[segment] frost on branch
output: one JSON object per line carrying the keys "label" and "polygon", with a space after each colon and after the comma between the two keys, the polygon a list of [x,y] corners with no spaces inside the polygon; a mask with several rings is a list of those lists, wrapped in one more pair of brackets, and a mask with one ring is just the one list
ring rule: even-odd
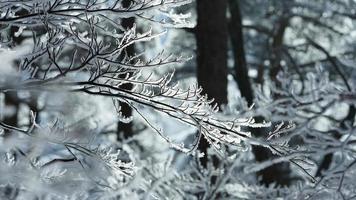
{"label": "frost on branch", "polygon": [[[355,171],[354,144],[355,136],[354,116],[349,120],[348,113],[354,111],[354,105],[350,103],[348,98],[344,98],[344,94],[354,93],[354,91],[349,89],[348,80],[340,78],[343,74],[338,74],[338,81],[332,80],[333,78],[324,67],[320,65],[309,71],[304,82],[298,82],[298,77],[293,76],[289,76],[287,71],[280,74],[279,79],[281,86],[277,88],[272,85],[270,94],[260,90],[258,103],[256,107],[258,112],[270,117],[272,121],[291,120],[290,124],[282,123],[277,124],[275,130],[269,134],[271,146],[278,145],[279,149],[276,153],[284,156],[278,158],[250,166],[247,170],[256,171],[287,159],[303,169],[308,178],[314,179],[314,181],[304,185],[298,195],[302,198],[306,197],[310,195],[315,199],[325,198],[340,199],[340,196],[354,198],[351,191],[355,191],[355,187],[353,175]],[[325,158],[331,155],[329,166],[325,168]],[[272,101],[270,96],[278,94],[280,99]],[[287,128],[288,131],[283,130]]]}
{"label": "frost on branch", "polygon": [[[158,78],[151,72],[153,68],[181,63],[189,59],[189,57],[181,56],[175,56],[162,52],[151,58],[145,57],[144,53],[131,56],[125,55],[125,48],[131,45],[158,37],[163,33],[154,33],[150,27],[142,32],[138,31],[136,26],[123,32],[119,24],[113,24],[113,19],[135,16],[139,13],[148,13],[152,10],[163,9],[182,5],[189,2],[176,0],[168,1],[134,1],[129,8],[122,8],[118,1],[114,4],[104,1],[83,2],[79,1],[74,2],[58,0],[44,3],[42,1],[43,6],[38,6],[38,2],[25,2],[17,6],[27,8],[27,13],[18,17],[10,7],[3,7],[10,12],[2,17],[0,22],[14,23],[11,25],[23,24],[41,27],[47,31],[41,35],[33,35],[33,51],[22,58],[20,64],[20,71],[31,74],[27,79],[9,86],[1,86],[5,89],[33,90],[38,89],[50,91],[59,90],[71,92],[86,93],[92,95],[106,96],[129,104],[134,110],[140,113],[140,106],[150,108],[158,112],[163,113],[184,123],[197,127],[199,133],[190,148],[183,147],[172,143],[173,147],[187,153],[195,151],[200,138],[204,136],[216,150],[220,150],[220,143],[239,145],[241,140],[250,140],[250,133],[240,127],[264,127],[270,125],[266,123],[256,124],[253,119],[224,119],[217,113],[218,107],[202,93],[202,89],[197,86],[193,86],[183,90],[178,85],[170,82],[174,73],[168,74]],[[152,125],[149,120],[145,120],[154,130],[168,142],[173,143],[160,129]],[[131,84],[133,89],[121,89],[122,84]],[[179,23],[184,26],[187,22],[180,20],[174,20],[173,25]],[[28,9],[35,6],[37,9]]]}
{"label": "frost on branch", "polygon": [[1,122],[0,126],[7,130],[11,130],[11,136],[5,138],[1,138],[1,154],[6,157],[2,162],[0,170],[3,175],[0,179],[1,183],[6,183],[9,179],[14,188],[22,188],[21,195],[32,194],[47,194],[49,190],[51,195],[55,195],[62,196],[61,192],[71,192],[73,186],[77,187],[78,193],[73,193],[74,196],[94,188],[93,186],[100,188],[111,188],[114,186],[109,183],[110,178],[117,180],[122,185],[125,181],[125,177],[132,177],[134,174],[134,168],[133,163],[121,161],[122,156],[107,144],[99,144],[81,139],[77,140],[73,139],[72,130],[70,127],[62,127],[57,125],[57,123],[43,127],[38,124],[33,124],[30,129],[24,130],[12,127],[2,123]]}
{"label": "frost on branch", "polygon": [[[12,27],[18,27],[15,37],[25,37],[27,45],[31,47],[28,53],[14,61],[16,71],[10,76],[4,73],[0,75],[0,93],[13,92],[36,94],[41,101],[43,110],[39,109],[43,115],[53,114],[45,110],[54,102],[63,101],[71,94],[112,98],[120,121],[130,122],[132,116],[122,116],[118,102],[125,102],[139,115],[143,121],[172,147],[186,153],[195,155],[200,140],[203,136],[220,155],[225,155],[224,144],[239,146],[246,142],[272,148],[269,143],[252,138],[249,129],[270,126],[267,122],[257,123],[252,117],[234,118],[225,116],[218,112],[218,106],[204,94],[203,88],[192,86],[182,89],[178,83],[172,83],[173,72],[160,76],[153,73],[156,68],[177,65],[191,59],[186,55],[172,55],[164,50],[150,58],[144,51],[129,56],[126,51],[131,45],[145,43],[162,36],[167,31],[157,32],[151,26],[158,24],[169,28],[188,27],[192,25],[185,19],[190,15],[178,14],[173,8],[187,4],[191,0],[133,0],[130,6],[124,8],[121,1],[99,1],[64,0],[34,1],[14,1],[10,4],[6,1],[0,1],[1,48],[14,48],[17,44],[13,43],[12,38],[8,33]],[[2,173],[9,172],[15,177],[12,183],[15,188],[25,188],[25,193],[33,191],[32,180],[37,184],[46,183],[43,191],[35,191],[41,195],[46,189],[55,191],[54,195],[59,195],[56,191],[70,191],[72,185],[79,184],[82,188],[78,191],[91,191],[91,195],[98,191],[110,191],[109,196],[120,188],[127,187],[134,180],[135,172],[133,156],[117,153],[120,148],[110,142],[106,143],[96,139],[101,136],[101,125],[91,129],[82,125],[80,130],[60,119],[40,123],[34,114],[29,123],[17,127],[1,122],[0,127],[6,131],[1,150],[6,157]],[[143,109],[148,109],[185,124],[196,128],[198,132],[190,146],[186,147],[173,141],[142,112]],[[136,25],[128,29],[121,26],[120,20],[130,17],[137,17],[151,25],[140,27]],[[151,197],[156,186],[150,182],[145,190]],[[54,112],[63,113],[74,108],[69,106],[67,108],[61,107]],[[56,97],[64,99],[51,99],[50,96],[58,93],[62,94]],[[133,85],[130,89],[119,87],[125,84]],[[164,19],[156,18],[158,12]],[[85,123],[79,120],[78,124]]]}

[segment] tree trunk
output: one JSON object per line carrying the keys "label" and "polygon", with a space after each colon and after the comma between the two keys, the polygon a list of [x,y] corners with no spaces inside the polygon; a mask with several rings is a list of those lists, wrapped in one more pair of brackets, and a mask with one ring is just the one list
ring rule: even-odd
{"label": "tree trunk", "polygon": [[[17,116],[19,108],[19,103],[17,95],[17,91],[10,91],[3,93],[5,94],[4,97],[5,109],[8,109],[12,111],[4,116],[3,122],[8,125],[15,126],[15,128],[18,124],[18,116]],[[7,134],[8,132],[9,131],[4,132]]]}
{"label": "tree trunk", "polygon": [[[249,105],[252,105],[253,101],[254,94],[248,75],[248,68],[246,62],[244,46],[243,30],[242,25],[242,17],[240,8],[238,0],[229,0],[229,8],[231,16],[229,23],[229,28],[231,40],[234,56],[234,61],[235,77],[239,87],[240,92],[242,97],[244,97]],[[281,163],[266,168],[258,172],[256,176],[261,176],[261,183],[265,185],[275,182],[280,185],[288,185],[289,181],[287,175],[289,174],[289,170],[288,163]],[[255,157],[256,162],[262,162],[267,160],[273,158],[272,152],[266,148],[258,146],[251,147]],[[277,31],[275,39],[273,42],[273,46],[281,46],[283,42],[283,37],[286,24],[283,24],[280,30]],[[252,129],[251,132],[256,137],[260,137],[265,130],[263,129]],[[263,121],[263,117],[256,117],[256,121]],[[278,51],[275,56],[279,57]],[[279,65],[277,70],[281,70],[280,69]]]}
{"label": "tree trunk", "polygon": [[289,17],[287,16],[281,16],[281,17],[278,22],[277,26],[278,26],[274,35],[271,47],[272,54],[271,57],[271,67],[270,72],[269,74],[272,81],[277,85],[278,85],[277,75],[282,68],[281,64],[283,51],[283,42],[285,31],[289,24]]}
{"label": "tree trunk", "polygon": [[[118,140],[120,137],[120,133],[123,133],[122,137],[125,138],[131,137],[133,134],[133,126],[132,122],[126,123],[118,122],[118,130],[117,128]],[[125,29],[129,29],[133,27],[135,21],[134,17],[129,17],[131,18],[123,18],[121,22],[122,27]],[[127,103],[121,102],[120,101],[121,111],[124,116],[131,116],[132,114],[132,109]],[[133,56],[135,53],[135,49],[134,45],[131,45],[127,47],[126,46],[123,57],[126,56]],[[121,5],[125,8],[128,8],[132,2],[132,0],[123,0]],[[133,85],[129,84],[124,84],[120,86],[120,88],[125,89],[131,89]]]}
{"label": "tree trunk", "polygon": [[[197,72],[198,84],[203,87],[205,93],[207,93],[210,98],[214,98],[216,103],[221,104],[227,104],[227,56],[228,26],[226,18],[227,4],[227,0],[197,0],[197,7],[198,21],[196,29],[197,53]],[[206,154],[209,146],[208,142],[202,137],[198,149]],[[206,166],[207,160],[206,156],[200,160]]]}
{"label": "tree trunk", "polygon": [[[4,103],[5,109],[7,109],[11,110],[11,112],[4,116],[3,122],[8,125],[15,126],[15,128],[18,124],[18,117],[19,103],[20,103],[17,95],[17,91],[6,91],[8,92],[4,92]],[[24,39],[25,38],[21,35],[20,35],[16,37],[15,34],[19,29],[19,27],[15,26],[11,26],[9,35],[10,35],[12,41],[14,46],[19,45],[21,44]],[[25,10],[20,9],[20,10],[15,13],[20,16],[27,13]],[[14,65],[16,66],[13,66],[19,68],[19,61],[16,60]],[[7,130],[6,133],[8,132]]]}
{"label": "tree trunk", "polygon": [[[282,68],[281,62],[282,58],[282,54],[283,40],[286,28],[288,27],[289,22],[289,18],[285,16],[281,16],[280,20],[278,22],[276,31],[273,38],[271,48],[272,54],[270,59],[271,61],[271,68],[269,72],[270,79],[278,86],[277,76],[279,72]],[[273,183],[284,186],[286,185],[290,185],[291,178],[290,177],[290,168],[289,163],[285,162],[286,163],[279,163],[266,168],[258,172],[257,175],[261,177],[261,183],[268,186],[269,184]],[[265,161],[269,159],[273,159],[275,157],[270,150],[263,147],[257,146],[253,146],[253,152],[255,156],[256,161],[261,162]],[[254,136],[261,136],[261,131],[253,131]],[[277,99],[278,99],[278,96],[273,96]]]}
{"label": "tree trunk", "polygon": [[239,89],[242,97],[244,97],[249,105],[252,105],[253,101],[253,92],[249,78],[248,73],[248,68],[246,62],[244,46],[244,41],[242,25],[242,18],[238,0],[229,0],[229,7],[231,18],[229,21],[229,30],[234,58],[234,62],[235,78],[238,84]]}

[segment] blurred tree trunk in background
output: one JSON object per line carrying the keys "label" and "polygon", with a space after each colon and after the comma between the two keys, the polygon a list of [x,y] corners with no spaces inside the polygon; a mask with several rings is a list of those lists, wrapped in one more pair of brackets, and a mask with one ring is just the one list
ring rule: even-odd
{"label": "blurred tree trunk in background", "polygon": [[[8,92],[4,92],[4,107],[7,112],[5,112],[3,120],[4,123],[13,126],[17,126],[18,124],[18,116],[19,106],[20,102],[17,93],[17,91],[6,91]],[[21,35],[17,36],[16,35],[19,29],[19,27],[13,26],[11,26],[10,31],[10,36],[12,41],[12,45],[16,46],[21,44],[24,39]],[[18,15],[25,14],[23,10],[19,10],[16,14]],[[20,65],[16,65],[14,66],[18,66]],[[17,62],[19,61],[14,61]]]}
{"label": "blurred tree trunk in background", "polygon": [[[133,122],[125,123],[119,121],[118,124],[117,132],[118,136],[118,139],[120,139],[120,133],[122,133],[123,138],[127,138],[133,135]],[[135,21],[134,17],[129,17],[131,18],[122,18],[121,20],[121,24],[124,29],[129,29],[133,27]],[[132,110],[130,106],[126,103],[122,102],[120,102],[121,110],[122,114],[127,117],[131,116],[132,114]],[[127,56],[129,57],[134,55],[135,53],[135,49],[134,45],[129,45],[131,46],[126,47],[124,51],[122,56]],[[125,8],[128,8],[132,2],[132,0],[123,0],[121,5]],[[120,86],[123,89],[131,89],[133,85],[129,84],[124,84]]]}
{"label": "blurred tree trunk in background", "polygon": [[[228,47],[227,43],[228,39],[228,26],[226,18],[227,4],[227,0],[197,0],[197,10],[198,20],[196,30],[197,52],[197,74],[198,84],[203,87],[204,92],[208,94],[209,98],[214,98],[216,103],[221,104],[227,104],[227,53]],[[206,154],[209,143],[202,136],[198,149]],[[207,160],[206,156],[200,160],[206,166]]]}
{"label": "blurred tree trunk in background", "polygon": [[17,126],[18,122],[17,114],[19,109],[19,103],[17,95],[17,91],[9,91],[4,93],[4,106],[5,110],[7,110],[3,116],[4,116],[3,121],[5,124],[13,126]]}
{"label": "blurred tree trunk in background", "polygon": [[244,41],[242,23],[242,18],[239,3],[237,0],[229,0],[229,9],[231,17],[229,21],[229,30],[232,47],[234,60],[234,68],[235,72],[234,76],[240,90],[241,96],[245,98],[249,106],[253,104],[253,92],[251,84],[249,79],[248,72],[248,68],[246,62],[245,52],[244,45]]}
{"label": "blurred tree trunk in background", "polygon": [[[283,48],[285,31],[289,24],[289,16],[282,15],[277,22],[274,34],[272,39],[270,61],[271,64],[269,72],[270,80],[279,88],[280,83],[277,79],[278,74],[282,69],[282,64],[281,64],[283,53]],[[281,162],[283,163],[278,163],[264,169],[258,172],[257,175],[261,177],[261,183],[267,185],[274,183],[281,186],[291,185],[290,168],[290,164],[287,162]],[[256,161],[261,162],[277,157],[271,153],[271,151],[263,147],[259,146],[253,146],[253,152],[255,156]],[[262,136],[261,131],[257,130],[258,131],[254,131],[254,135],[260,137]],[[273,98],[277,99],[280,97],[276,96]],[[273,122],[274,125],[279,122]],[[263,120],[258,118],[255,120]],[[267,131],[263,131],[264,134]]]}
{"label": "blurred tree trunk in background", "polygon": [[271,67],[269,75],[270,75],[270,79],[276,84],[278,84],[277,76],[278,74],[282,69],[281,61],[284,59],[282,59],[283,51],[283,41],[286,29],[288,27],[290,18],[289,17],[289,16],[282,15],[278,21],[276,25],[275,31],[274,35],[272,39],[271,50],[272,51],[271,58]]}
{"label": "blurred tree trunk in background", "polygon": [[[229,30],[231,41],[233,53],[234,60],[235,78],[239,88],[241,96],[245,98],[249,106],[253,105],[254,93],[251,83],[249,79],[248,72],[248,67],[246,62],[246,58],[244,46],[244,41],[242,21],[243,17],[242,18],[239,2],[238,0],[229,0],[229,9],[231,17],[229,21]],[[261,183],[267,185],[271,183],[275,182],[280,185],[288,185],[289,183],[288,177],[289,171],[288,163],[280,163],[266,168],[258,172],[256,176],[261,176]],[[255,158],[257,162],[262,162],[272,158],[273,156],[271,152],[266,148],[259,146],[253,146],[252,150],[254,154]],[[276,34],[275,40],[273,40],[273,46],[278,50],[282,46],[283,42],[284,31],[287,26],[284,22],[279,29]],[[261,137],[261,135],[267,131],[263,129],[252,129],[252,134],[257,137]],[[280,69],[279,62],[281,54],[276,51],[275,55],[277,64],[275,69],[274,67],[272,70],[276,69],[277,74]],[[264,119],[261,117],[256,117],[256,121],[262,122]]]}

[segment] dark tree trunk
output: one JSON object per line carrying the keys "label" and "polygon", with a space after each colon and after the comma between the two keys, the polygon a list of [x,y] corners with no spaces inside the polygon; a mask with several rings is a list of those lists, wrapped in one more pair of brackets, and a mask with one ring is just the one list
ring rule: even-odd
{"label": "dark tree trunk", "polygon": [[[197,72],[198,84],[203,87],[205,93],[207,93],[210,98],[214,98],[216,103],[221,104],[227,104],[227,56],[228,26],[226,18],[227,4],[227,0],[197,0],[197,7],[198,21],[196,30],[197,52]],[[200,151],[206,153],[209,146],[208,142],[202,137],[198,147]],[[200,160],[206,166],[207,160],[206,156]]]}
{"label": "dark tree trunk", "polygon": [[[272,54],[270,59],[271,63],[271,67],[269,73],[270,78],[278,88],[279,82],[278,84],[277,76],[282,67],[281,63],[282,57],[283,40],[286,28],[288,27],[289,22],[289,18],[286,16],[282,16],[278,22],[276,30],[272,39],[271,50]],[[261,184],[268,185],[272,183],[283,186],[291,184],[290,169],[289,163],[279,163],[272,166],[266,168],[257,173],[258,176],[261,176]],[[269,159],[273,159],[275,157],[270,150],[263,147],[257,146],[253,146],[253,152],[255,156],[256,161],[261,162],[265,161]],[[255,136],[261,136],[260,131],[256,131]],[[276,95],[275,98],[279,98]]]}
{"label": "dark tree trunk", "polygon": [[[18,98],[17,91],[8,91],[4,93],[4,98],[5,108],[11,110],[11,112],[7,113],[8,114],[4,116],[3,122],[8,125],[15,126],[19,125],[18,124],[18,117],[19,103],[20,103]],[[10,35],[12,42],[14,46],[21,44],[24,39],[24,37],[20,35],[16,37],[15,34],[19,29],[19,27],[15,26],[11,26],[9,35]],[[26,11],[21,9],[15,14],[20,15],[26,14]],[[19,62],[16,60],[14,63],[15,67],[19,67]]]}
{"label": "dark tree trunk", "polygon": [[277,76],[279,72],[282,68],[281,63],[283,51],[283,42],[285,31],[289,24],[289,17],[287,16],[281,16],[280,20],[278,22],[275,34],[274,35],[271,47],[272,54],[271,57],[271,67],[270,72],[269,74],[272,81],[277,85],[278,85]]}
{"label": "dark tree trunk", "polygon": [[[17,115],[19,107],[19,103],[17,93],[16,91],[9,91],[5,93],[4,98],[5,108],[11,110],[11,112],[4,116],[3,122],[8,125],[15,126],[17,126],[18,122],[18,117]],[[5,133],[7,133],[6,131]]]}
{"label": "dark tree trunk", "polygon": [[[290,175],[290,170],[289,163],[285,162],[286,163],[281,163],[275,164],[262,170],[256,173],[261,178],[260,183],[267,186],[271,184],[271,183],[275,183],[279,186],[285,186],[290,185],[291,178]],[[264,147],[258,146],[254,146],[253,145],[252,150],[254,154],[256,162],[261,162],[266,161],[266,160],[275,158],[271,151]],[[254,136],[255,135],[261,135],[259,131],[253,131]]]}
{"label": "dark tree trunk", "polygon": [[[239,6],[239,2],[235,0],[229,0],[229,8],[231,16],[229,23],[229,28],[231,40],[234,56],[234,61],[235,77],[238,84],[241,96],[245,98],[249,105],[252,105],[253,101],[254,94],[248,75],[248,68],[246,62],[244,46],[243,30],[242,25],[242,18],[241,11]],[[261,183],[265,185],[275,182],[280,185],[289,185],[288,176],[287,178],[289,168],[287,163],[283,163],[281,164],[277,164],[264,169],[258,172],[257,175],[261,177]],[[267,160],[273,158],[272,152],[266,148],[258,146],[253,146],[252,150],[254,154],[255,158],[257,162],[262,162]],[[283,37],[286,24],[282,24],[279,31],[278,29],[275,39],[273,42],[272,46],[277,47],[281,46],[283,43]],[[255,137],[261,137],[261,133],[266,131],[263,129],[253,129],[252,132]],[[263,117],[256,117],[256,121],[263,121]],[[278,57],[280,52],[276,51],[275,55]],[[280,66],[277,64],[277,70],[280,70]],[[277,61],[279,65],[279,61]]]}
{"label": "dark tree trunk", "polygon": [[[278,84],[277,76],[282,67],[281,63],[283,50],[283,40],[285,31],[289,24],[289,17],[285,16],[281,16],[280,20],[278,22],[276,30],[272,39],[271,50],[272,53],[270,58],[271,62],[271,68],[269,72],[270,79],[275,83],[278,88],[279,82]],[[289,163],[279,163],[261,170],[257,175],[261,176],[261,183],[267,185],[273,183],[277,183],[277,185],[290,185],[291,178],[290,175],[290,168]],[[256,161],[261,162],[265,161],[269,159],[273,159],[275,156],[271,152],[271,151],[263,147],[258,146],[254,146],[253,149]],[[261,135],[258,131],[256,135],[261,136]],[[276,95],[275,98],[279,98]]]}
{"label": "dark tree trunk", "polygon": [[[118,131],[117,129],[118,136],[118,140],[120,137],[120,133],[122,133],[122,136],[125,138],[131,137],[133,134],[133,126],[132,122],[128,123],[124,123],[120,122],[118,124]],[[132,18],[123,18],[121,22],[122,27],[125,29],[129,29],[133,27],[135,21],[134,17],[130,17]],[[132,109],[127,103],[121,102],[120,101],[121,111],[124,116],[131,116],[132,114]],[[131,45],[127,47],[126,46],[125,51],[123,57],[126,56],[133,56],[135,53],[135,49],[134,45]],[[126,8],[128,8],[132,2],[132,0],[123,0],[122,2],[122,6]],[[120,86],[120,88],[125,89],[131,89],[133,85],[129,84],[124,84]]]}
{"label": "dark tree trunk", "polygon": [[234,58],[235,80],[237,81],[240,92],[242,97],[244,97],[250,106],[253,102],[253,92],[249,78],[248,73],[248,68],[246,62],[244,46],[244,41],[242,25],[242,18],[238,0],[229,0],[229,8],[231,16],[229,23],[229,30],[233,52]]}

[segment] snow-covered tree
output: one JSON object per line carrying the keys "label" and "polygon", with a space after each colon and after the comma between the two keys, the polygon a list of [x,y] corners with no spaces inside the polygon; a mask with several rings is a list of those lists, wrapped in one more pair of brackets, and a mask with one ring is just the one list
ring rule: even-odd
{"label": "snow-covered tree", "polygon": [[[13,59],[10,58],[2,70],[0,87],[1,93],[15,92],[24,103],[26,115],[21,114],[20,124],[13,125],[0,122],[2,137],[1,151],[3,156],[1,171],[2,175],[1,182],[4,198],[51,195],[55,198],[68,194],[76,185],[80,185],[71,198],[83,198],[87,195],[91,196],[98,192],[109,191],[108,196],[127,196],[125,188],[130,186],[135,176],[134,158],[131,151],[123,155],[117,152],[126,145],[110,142],[102,133],[108,124],[93,120],[98,108],[87,100],[92,96],[100,96],[112,99],[114,111],[121,122],[127,123],[132,120],[132,116],[123,116],[119,102],[128,104],[142,120],[174,149],[195,156],[205,156],[196,151],[200,138],[204,137],[218,153],[224,154],[224,144],[239,146],[246,142],[250,142],[268,146],[268,144],[254,139],[242,127],[266,127],[269,123],[255,123],[253,118],[230,118],[217,113],[218,107],[202,93],[202,88],[195,85],[185,89],[180,87],[177,83],[170,83],[175,71],[158,77],[154,73],[154,69],[183,62],[189,59],[189,55],[173,55],[163,50],[156,55],[148,56],[144,50],[133,55],[128,55],[126,49],[135,44],[147,42],[164,34],[167,30],[156,32],[151,27],[158,24],[167,28],[178,28],[188,26],[187,15],[175,13],[174,8],[191,2],[187,0],[138,0],[124,6],[121,1],[99,0],[56,0],[42,1],[0,1],[1,49],[3,55],[13,52],[17,53]],[[184,124],[194,127],[198,130],[196,137],[191,141],[191,145],[185,146],[174,141],[150,120],[143,109],[157,112]],[[145,26],[124,27],[120,21],[132,17],[145,21]],[[26,111],[27,99],[34,96],[38,99],[38,106],[35,110]],[[18,37],[26,38],[19,45],[13,41]],[[132,84],[130,88],[120,87],[124,84]],[[20,55],[19,48],[24,51]],[[15,34],[10,33],[16,28]],[[136,195],[140,195],[139,189]]]}
{"label": "snow-covered tree", "polygon": [[[354,10],[347,9],[356,5],[353,0],[312,1],[299,0],[287,1],[226,1],[223,6],[228,12],[222,25],[230,35],[230,43],[223,37],[214,38],[214,44],[221,44],[232,49],[222,63],[228,66],[227,74],[232,74],[239,86],[235,87],[230,75],[228,75],[227,105],[219,105],[204,93],[212,90],[183,80],[184,74],[179,73],[193,64],[190,46],[194,46],[194,37],[179,34],[183,32],[209,31],[212,27],[194,28],[194,11],[191,16],[186,10],[194,10],[190,0],[0,0],[0,158],[0,199],[278,199],[352,199],[356,196],[355,177],[355,90],[354,49],[355,33]],[[260,172],[282,163],[289,163],[288,185],[281,187],[277,177],[261,182]],[[118,123],[131,123],[134,135],[121,137],[117,128]],[[275,155],[260,159],[254,150],[256,146]],[[208,141],[202,153],[199,148],[199,141]],[[200,0],[200,12],[209,1]],[[271,176],[285,176],[277,169]],[[123,105],[129,106],[133,112],[129,115]],[[249,85],[245,92],[243,84]],[[207,87],[213,87],[210,81]]]}

